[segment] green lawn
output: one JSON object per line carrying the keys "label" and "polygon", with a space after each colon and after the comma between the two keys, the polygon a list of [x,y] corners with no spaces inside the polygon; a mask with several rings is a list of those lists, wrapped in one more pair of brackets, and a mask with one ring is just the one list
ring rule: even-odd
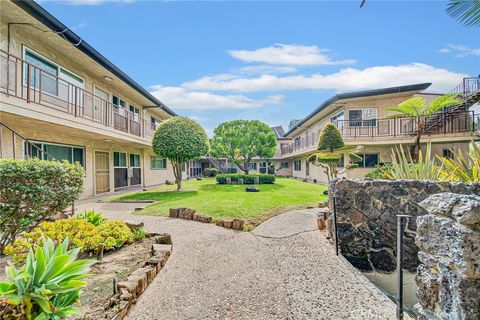
{"label": "green lawn", "polygon": [[327,197],[322,193],[327,187],[286,178],[277,178],[275,184],[256,185],[261,191],[256,193],[245,192],[245,185],[219,185],[214,179],[192,180],[184,182],[182,191],[177,193],[175,185],[163,186],[157,189],[124,195],[111,199],[111,201],[132,200],[156,200],[157,202],[136,213],[142,215],[160,215],[167,216],[170,208],[186,207],[191,208],[204,215],[211,216],[214,220],[238,218],[253,221],[264,220],[278,213],[287,211],[291,209],[313,206],[322,201],[326,201]]}

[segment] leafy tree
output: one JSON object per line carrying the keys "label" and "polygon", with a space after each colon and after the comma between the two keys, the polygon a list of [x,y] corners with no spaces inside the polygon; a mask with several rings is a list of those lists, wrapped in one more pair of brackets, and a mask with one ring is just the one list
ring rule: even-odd
{"label": "leafy tree", "polygon": [[235,120],[220,124],[214,131],[214,136],[212,140],[211,151],[211,155],[215,157],[226,157],[229,161],[233,163],[241,170],[248,174],[248,163],[255,157],[266,159],[272,158],[276,149],[276,140],[275,135],[269,126],[257,120]]}
{"label": "leafy tree", "polygon": [[417,161],[420,148],[421,137],[425,130],[427,118],[444,108],[450,106],[460,103],[461,99],[457,98],[455,94],[447,94],[439,97],[427,104],[425,99],[420,97],[413,97],[399,104],[398,107],[386,108],[390,111],[396,112],[396,114],[391,115],[389,118],[405,117],[414,119],[417,124],[417,132],[415,142],[414,160]]}
{"label": "leafy tree", "polygon": [[[324,171],[329,181],[338,177],[338,174],[345,172],[350,169],[358,167],[355,163],[362,159],[354,152],[359,148],[351,146],[346,146],[338,129],[335,125],[328,123],[322,130],[319,137],[317,150],[320,151],[313,154],[306,160],[314,165],[319,166],[325,169]],[[345,165],[341,169],[338,165],[341,160],[346,154],[349,158],[352,164]]]}
{"label": "leafy tree", "polygon": [[200,125],[194,121],[183,117],[173,117],[161,123],[154,134],[152,143],[153,151],[159,156],[170,160],[176,180],[177,186],[177,190],[181,190],[182,184],[182,165],[184,163],[207,154],[209,146],[208,139],[204,129]]}
{"label": "leafy tree", "polygon": [[301,120],[299,119],[291,119],[288,125],[289,130],[293,129],[298,123],[300,123]]}

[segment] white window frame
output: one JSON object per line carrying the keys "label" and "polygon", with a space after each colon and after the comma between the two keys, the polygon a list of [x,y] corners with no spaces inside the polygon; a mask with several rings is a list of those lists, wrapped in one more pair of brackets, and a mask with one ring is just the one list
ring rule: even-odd
{"label": "white window frame", "polygon": [[[54,61],[46,57],[38,52],[23,44],[22,47],[22,58],[25,62],[26,60],[26,53],[28,50],[31,54],[35,55],[51,64],[57,67],[57,74],[55,75],[57,83],[59,78],[60,79],[66,82],[69,82],[60,77],[60,73],[61,69],[62,69],[68,72],[82,80],[83,86],[81,89],[85,89],[85,78],[84,78],[80,76],[76,73],[67,68],[62,66]],[[26,86],[27,84],[24,76],[22,82],[23,80],[23,85]],[[35,90],[39,90],[40,89],[34,88]],[[57,91],[57,95],[55,96],[58,96],[58,88]],[[49,72],[43,71],[47,73]]]}
{"label": "white window frame", "polygon": [[[377,127],[378,125],[378,108],[355,108],[351,109],[348,109],[348,123],[349,127],[373,127]],[[360,120],[351,120],[350,117],[350,111],[361,111],[362,115],[362,119]],[[368,110],[375,110],[375,117],[370,119],[365,119],[364,116],[365,111],[367,111]],[[365,126],[364,123],[365,121],[369,121],[370,120],[375,120],[375,124],[373,125]],[[350,125],[351,121],[360,121],[361,126],[352,126]]]}

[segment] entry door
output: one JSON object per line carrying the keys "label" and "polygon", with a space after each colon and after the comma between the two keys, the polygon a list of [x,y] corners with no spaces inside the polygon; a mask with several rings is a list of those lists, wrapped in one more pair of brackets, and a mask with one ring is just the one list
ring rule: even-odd
{"label": "entry door", "polygon": [[95,172],[96,194],[108,192],[110,191],[109,162],[110,164],[109,153],[107,152],[103,152],[95,151]]}

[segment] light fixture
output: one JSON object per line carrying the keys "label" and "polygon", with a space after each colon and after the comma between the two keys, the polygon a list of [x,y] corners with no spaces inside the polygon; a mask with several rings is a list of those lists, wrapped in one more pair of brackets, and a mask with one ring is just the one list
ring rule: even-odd
{"label": "light fixture", "polygon": [[108,143],[113,141],[109,139],[106,139],[103,141]]}
{"label": "light fixture", "polygon": [[102,77],[105,78],[103,79],[109,82],[113,81],[113,79],[112,78],[108,76],[106,76]]}

